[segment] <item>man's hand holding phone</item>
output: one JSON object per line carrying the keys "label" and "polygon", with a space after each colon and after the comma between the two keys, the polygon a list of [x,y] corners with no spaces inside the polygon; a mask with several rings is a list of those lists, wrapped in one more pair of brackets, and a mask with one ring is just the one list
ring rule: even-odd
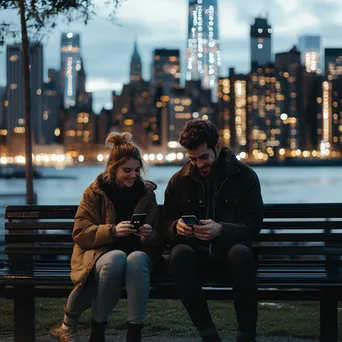
{"label": "man's hand holding phone", "polygon": [[223,228],[221,224],[217,223],[210,219],[206,219],[208,220],[200,220],[201,225],[195,225],[193,226],[194,230],[194,236],[200,240],[209,241],[213,240],[216,237],[221,234]]}
{"label": "man's hand holding phone", "polygon": [[187,237],[192,237],[194,236],[194,232],[192,228],[186,224],[182,218],[180,219],[179,219],[177,223],[176,228],[178,234]]}

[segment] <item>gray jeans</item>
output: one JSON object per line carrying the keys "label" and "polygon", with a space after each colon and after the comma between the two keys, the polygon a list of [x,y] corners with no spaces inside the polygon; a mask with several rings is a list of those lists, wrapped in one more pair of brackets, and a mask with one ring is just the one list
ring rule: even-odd
{"label": "gray jeans", "polygon": [[139,251],[135,251],[127,256],[123,251],[117,250],[113,250],[100,257],[96,264],[94,271],[94,281],[89,280],[84,288],[80,289],[74,289],[69,296],[66,305],[66,314],[63,321],[68,325],[76,325],[79,316],[86,310],[91,307],[93,320],[101,323],[107,322],[110,314],[117,303],[123,291],[124,286],[126,285],[128,314],[128,322],[139,324],[143,323],[145,318],[147,302],[149,297],[150,285],[150,261],[149,257],[146,253]]}

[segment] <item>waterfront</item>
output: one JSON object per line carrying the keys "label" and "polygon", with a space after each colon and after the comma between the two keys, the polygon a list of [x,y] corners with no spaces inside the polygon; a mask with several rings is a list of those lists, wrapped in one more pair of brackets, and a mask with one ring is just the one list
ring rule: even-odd
{"label": "waterfront", "polygon": [[[260,166],[255,168],[260,179],[264,201],[266,203],[297,203],[330,202],[342,202],[342,167],[338,166],[334,167],[264,167]],[[48,178],[34,179],[34,189],[37,194],[38,200],[38,204],[44,205],[73,204],[78,204],[82,196],[84,190],[105,167],[101,166],[91,166],[71,167],[60,170],[49,168],[42,168],[38,170],[44,175]],[[158,203],[162,203],[165,189],[169,178],[181,167],[177,166],[157,167],[159,166],[151,166],[146,171],[145,178],[152,180],[158,185],[156,192]],[[25,193],[25,179],[0,179],[0,196],[3,194],[14,194]],[[9,198],[5,196],[0,197],[1,205],[7,204],[15,204],[15,198]],[[18,199],[18,204],[24,204],[24,199]]]}
{"label": "waterfront", "polygon": [[[307,203],[342,202],[342,167],[264,167],[260,166],[255,169],[260,179],[264,203]],[[103,170],[104,166],[82,166],[80,167],[70,167],[60,170],[49,168],[42,168],[38,170],[47,178],[34,179],[34,188],[39,205],[79,205],[84,190],[95,178]],[[4,216],[5,204],[25,204],[25,179],[0,179],[0,243],[3,239]],[[151,166],[146,171],[145,178],[154,181],[158,186],[156,193],[158,203],[163,203],[164,192],[170,177],[181,167],[177,166]]]}

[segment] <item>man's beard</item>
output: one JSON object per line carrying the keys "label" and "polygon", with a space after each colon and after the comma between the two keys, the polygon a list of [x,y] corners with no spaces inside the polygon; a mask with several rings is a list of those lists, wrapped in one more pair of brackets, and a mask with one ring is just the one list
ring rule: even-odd
{"label": "man's beard", "polygon": [[[212,175],[215,171],[217,167],[217,160],[216,160],[211,164],[206,164],[205,166],[198,170],[202,178],[206,178]],[[205,173],[202,173],[202,170],[205,170]]]}

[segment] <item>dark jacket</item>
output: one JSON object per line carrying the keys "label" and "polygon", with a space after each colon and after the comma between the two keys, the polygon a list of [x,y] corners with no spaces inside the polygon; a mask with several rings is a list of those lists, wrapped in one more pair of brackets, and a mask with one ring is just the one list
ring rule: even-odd
{"label": "dark jacket", "polygon": [[[101,174],[85,191],[82,199],[75,216],[74,226],[72,236],[75,243],[71,260],[71,279],[76,286],[82,287],[87,279],[91,271],[100,257],[111,249],[117,238],[112,233],[112,226],[116,221],[116,212],[113,203],[107,196],[101,187]],[[154,265],[164,248],[163,242],[157,230],[157,226],[159,221],[159,208],[157,204],[154,192],[146,189],[145,193],[141,197],[135,207],[134,213],[148,213],[145,222],[151,225],[153,230],[151,235],[141,243],[141,250],[147,253],[151,258],[152,265]]]}
{"label": "dark jacket", "polygon": [[[263,204],[259,180],[255,172],[245,164],[239,161],[229,148],[223,148],[220,153],[214,171],[214,182],[212,195],[208,197],[208,191],[205,191],[205,184],[196,174],[195,169],[189,162],[171,178],[165,192],[165,197],[163,219],[163,229],[168,241],[173,245],[190,240],[200,242],[198,239],[179,236],[175,229],[177,221],[184,215],[195,215],[200,219],[208,218],[223,225],[222,234],[214,239],[211,243],[223,244],[228,248],[239,243],[249,246],[255,241],[260,231],[263,218]],[[209,204],[211,207],[212,217],[206,217]]]}

